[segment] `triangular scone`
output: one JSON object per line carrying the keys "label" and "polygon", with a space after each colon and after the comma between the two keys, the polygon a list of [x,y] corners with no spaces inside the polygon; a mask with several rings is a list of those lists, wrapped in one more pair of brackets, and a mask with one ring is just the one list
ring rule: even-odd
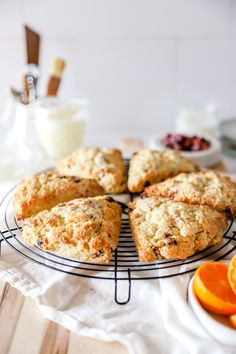
{"label": "triangular scone", "polygon": [[111,197],[100,197],[76,199],[65,203],[61,203],[49,211],[45,210],[33,217],[24,220],[22,235],[24,240],[32,246],[37,246],[46,251],[55,253],[63,257],[68,258],[76,259],[81,261],[99,263],[108,263],[112,256],[112,250],[116,249],[118,242],[121,224],[122,209]]}
{"label": "triangular scone", "polygon": [[170,178],[165,181],[146,188],[143,195],[148,197],[152,196],[167,197],[179,201],[191,204],[207,205],[219,211],[225,211],[229,214],[236,216],[236,183],[232,181],[229,177],[221,175],[213,171],[204,171],[187,174],[181,174],[173,178]]}
{"label": "triangular scone", "polygon": [[20,220],[32,216],[45,209],[50,209],[60,203],[68,201],[76,198],[87,197],[92,197],[100,195],[104,195],[104,190],[96,180],[83,178],[59,176],[51,172],[45,172],[47,173],[36,174],[23,180],[18,186],[13,199],[13,206],[17,220]]}
{"label": "triangular scone", "polygon": [[128,182],[128,188],[131,192],[136,193],[142,192],[146,186],[159,182],[160,182],[170,177],[178,175],[179,173],[186,172],[186,173],[193,172],[200,169],[189,160],[182,156],[179,152],[170,150],[166,150],[156,151],[145,148],[133,154],[130,162]]}
{"label": "triangular scone", "polygon": [[56,172],[62,175],[71,175],[88,178],[93,178],[97,180],[104,188],[107,193],[121,193],[125,191],[127,187],[125,175],[125,167],[123,159],[120,151],[116,149],[106,148],[88,148],[84,147],[79,149],[70,155],[66,157],[57,163],[56,168]]}
{"label": "triangular scone", "polygon": [[209,246],[219,243],[227,226],[227,218],[225,213],[221,213],[206,206],[202,206],[190,205],[165,198],[152,197],[143,199],[139,198],[136,201],[129,204],[130,209],[129,216],[130,224],[133,236],[139,256],[140,261],[148,262],[163,258],[168,259],[184,259]]}

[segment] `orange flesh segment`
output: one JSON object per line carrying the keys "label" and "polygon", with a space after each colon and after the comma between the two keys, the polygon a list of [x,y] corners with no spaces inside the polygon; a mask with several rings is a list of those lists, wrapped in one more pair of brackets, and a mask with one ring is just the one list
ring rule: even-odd
{"label": "orange flesh segment", "polygon": [[223,263],[217,262],[212,262],[210,263],[205,263],[200,266],[195,273],[193,286],[196,294],[199,300],[205,308],[217,313],[222,314],[236,314],[236,296],[232,290],[229,283],[227,275],[228,271],[228,266]]}

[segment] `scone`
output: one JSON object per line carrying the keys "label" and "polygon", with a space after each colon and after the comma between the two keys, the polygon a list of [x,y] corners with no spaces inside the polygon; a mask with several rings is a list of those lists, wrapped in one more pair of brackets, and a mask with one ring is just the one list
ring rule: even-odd
{"label": "scone", "polygon": [[139,256],[140,261],[148,262],[160,259],[184,259],[209,246],[219,243],[227,226],[227,218],[225,213],[221,213],[206,206],[200,206],[190,205],[165,198],[152,197],[148,198],[139,198],[128,206],[130,207],[129,216],[130,224],[133,236]]}
{"label": "scone", "polygon": [[160,182],[170,177],[178,175],[179,173],[186,172],[186,173],[193,172],[200,169],[189,160],[182,156],[179,152],[175,151],[167,150],[155,151],[145,148],[134,154],[131,159],[130,164],[128,182],[128,188],[131,192],[135,193],[142,192],[144,188],[155,183]]}
{"label": "scone", "polygon": [[81,148],[67,157],[58,162],[56,166],[56,171],[61,175],[72,175],[80,177],[89,178],[93,178],[97,180],[104,188],[107,193],[121,193],[126,190],[125,167],[123,159],[120,151],[115,149],[107,148]]}
{"label": "scone", "polygon": [[201,172],[197,172],[188,174],[184,173],[172,178],[170,178],[165,181],[146,188],[143,195],[148,197],[152,196],[167,197],[179,201],[191,204],[200,204],[209,206],[219,211],[225,211],[228,215],[236,216],[236,183],[231,180],[230,178],[213,171],[205,171]]}
{"label": "scone", "polygon": [[91,197],[100,195],[104,195],[104,190],[96,180],[83,178],[59,176],[51,172],[45,172],[47,173],[36,174],[23,180],[18,186],[13,199],[13,206],[15,213],[15,215],[18,220],[32,216],[45,209],[50,209],[59,203],[82,197]]}
{"label": "scone", "polygon": [[46,251],[55,253],[63,257],[87,262],[102,263],[108,263],[112,256],[112,250],[116,249],[118,242],[121,223],[121,207],[112,198],[103,196],[104,197],[85,198],[72,200],[66,203],[61,203],[49,211],[45,210],[34,216],[23,221],[23,228],[22,235],[24,240],[32,246],[37,246]]}

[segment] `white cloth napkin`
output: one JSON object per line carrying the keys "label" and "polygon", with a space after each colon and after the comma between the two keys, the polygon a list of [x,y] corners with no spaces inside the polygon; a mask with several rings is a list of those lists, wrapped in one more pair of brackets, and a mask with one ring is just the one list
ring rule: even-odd
{"label": "white cloth napkin", "polygon": [[[127,305],[117,305],[114,300],[114,282],[109,280],[96,280],[72,276],[48,269],[28,261],[14,252],[4,244],[0,260],[0,278],[15,287],[25,295],[34,299],[45,317],[62,325],[78,334],[102,340],[109,341],[117,340],[125,345],[131,354],[188,354],[231,354],[235,353],[236,348],[223,346],[214,340],[197,319],[186,301],[188,283],[191,276],[187,275],[168,279],[137,281],[132,281],[131,300]],[[124,300],[127,296],[127,284],[119,284],[119,297]],[[5,185],[0,190],[5,191],[10,187]]]}

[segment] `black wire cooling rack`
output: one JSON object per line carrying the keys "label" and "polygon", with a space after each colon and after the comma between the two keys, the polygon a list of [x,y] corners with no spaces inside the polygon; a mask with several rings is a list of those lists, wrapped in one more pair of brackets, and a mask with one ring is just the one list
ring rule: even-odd
{"label": "black wire cooling rack", "polygon": [[[3,244],[9,247],[13,251],[24,257],[28,260],[45,267],[75,276],[111,281],[114,282],[114,299],[117,304],[122,305],[126,304],[130,301],[131,295],[131,285],[133,281],[152,279],[157,279],[168,278],[185,274],[195,271],[200,261],[208,260],[215,261],[222,259],[232,252],[236,247],[236,231],[233,230],[233,221],[230,221],[227,229],[224,234],[222,242],[219,245],[210,247],[197,253],[193,256],[184,261],[164,260],[159,260],[154,262],[144,263],[139,262],[138,257],[131,234],[126,211],[124,210],[122,218],[122,223],[118,247],[114,252],[113,257],[109,264],[97,264],[68,259],[45,251],[37,247],[31,247],[24,243],[21,234],[21,228],[12,213],[12,198],[15,191],[15,186],[5,196],[0,205],[0,217],[3,221],[4,225],[0,232],[1,237],[0,242],[0,252]],[[121,298],[119,291],[119,286],[123,286],[123,297],[126,290],[125,298]]]}

